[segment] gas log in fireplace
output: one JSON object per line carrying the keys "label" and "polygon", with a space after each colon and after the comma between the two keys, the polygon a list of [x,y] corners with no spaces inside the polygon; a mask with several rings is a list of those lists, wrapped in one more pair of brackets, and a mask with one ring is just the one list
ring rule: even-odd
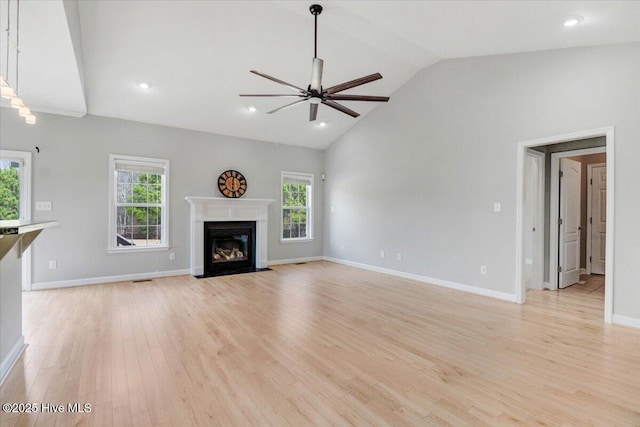
{"label": "gas log in fireplace", "polygon": [[206,221],[204,225],[204,276],[215,276],[256,271],[256,221]]}

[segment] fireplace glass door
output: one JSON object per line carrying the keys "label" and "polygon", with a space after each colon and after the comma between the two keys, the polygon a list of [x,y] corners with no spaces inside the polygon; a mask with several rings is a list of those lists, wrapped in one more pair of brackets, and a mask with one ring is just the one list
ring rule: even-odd
{"label": "fireplace glass door", "polygon": [[256,223],[248,221],[230,221],[226,222],[205,222],[205,251],[204,268],[206,276],[213,276],[255,270],[256,264],[255,259]]}

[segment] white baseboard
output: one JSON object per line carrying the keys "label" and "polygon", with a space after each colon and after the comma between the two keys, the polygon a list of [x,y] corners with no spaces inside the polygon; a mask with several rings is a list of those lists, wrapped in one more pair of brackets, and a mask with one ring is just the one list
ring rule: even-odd
{"label": "white baseboard", "polygon": [[270,266],[274,265],[293,264],[297,263],[310,262],[323,260],[326,258],[322,256],[317,256],[315,257],[296,258],[290,259],[276,260],[272,260],[268,262],[269,267]]}
{"label": "white baseboard", "polygon": [[612,317],[613,317],[613,324],[615,324],[632,327],[636,328],[640,328],[640,319],[624,316],[614,314]]}
{"label": "white baseboard", "polygon": [[324,257],[324,260],[336,263],[372,271],[404,278],[457,290],[508,301],[512,302],[516,302],[516,298],[515,294],[510,294],[488,289],[481,288],[440,279],[433,278],[399,271],[370,265],[356,262],[329,257]]}
{"label": "white baseboard", "polygon": [[24,340],[24,336],[21,335],[5,358],[0,364],[0,386],[6,378],[20,356],[23,352],[27,345]]}
{"label": "white baseboard", "polygon": [[32,283],[32,290],[43,290],[90,285],[110,283],[157,278],[184,275],[189,275],[192,271],[189,269],[184,269],[178,270],[156,272],[131,274],[125,275],[97,277],[81,279]]}

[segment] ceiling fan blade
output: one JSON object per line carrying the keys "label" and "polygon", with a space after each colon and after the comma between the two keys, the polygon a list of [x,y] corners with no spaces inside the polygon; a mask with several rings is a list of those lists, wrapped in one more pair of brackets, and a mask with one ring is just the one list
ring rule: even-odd
{"label": "ceiling fan blade", "polygon": [[318,58],[313,58],[312,67],[312,72],[310,88],[315,91],[320,92],[321,88],[322,75],[323,69],[323,60]]}
{"label": "ceiling fan blade", "polygon": [[241,94],[238,96],[245,97],[306,97],[306,95],[300,94]]}
{"label": "ceiling fan blade", "polygon": [[251,70],[250,72],[257,75],[288,87],[293,90],[295,90],[301,92],[302,94],[306,94],[305,90],[299,87],[271,76],[261,73],[255,70]]}
{"label": "ceiling fan blade", "polygon": [[365,101],[384,102],[388,102],[390,98],[382,96],[375,96],[353,95],[341,95],[338,94],[334,95],[330,95],[329,99],[334,100]]}
{"label": "ceiling fan blade", "polygon": [[267,114],[271,114],[282,110],[287,109],[303,102],[307,101],[310,98],[306,97],[305,98],[295,101],[291,103],[278,108],[268,112]]}
{"label": "ceiling fan blade", "polygon": [[355,87],[377,80],[382,79],[382,75],[380,73],[376,73],[347,82],[331,87],[323,91],[323,93],[331,94],[339,92]]}
{"label": "ceiling fan blade", "polygon": [[312,104],[314,103],[310,104],[310,117],[309,121],[315,121],[317,117],[318,108],[318,104]]}
{"label": "ceiling fan blade", "polygon": [[340,104],[329,99],[327,99],[322,101],[322,104],[324,104],[337,110],[349,115],[353,117],[358,117],[359,115],[360,114]]}

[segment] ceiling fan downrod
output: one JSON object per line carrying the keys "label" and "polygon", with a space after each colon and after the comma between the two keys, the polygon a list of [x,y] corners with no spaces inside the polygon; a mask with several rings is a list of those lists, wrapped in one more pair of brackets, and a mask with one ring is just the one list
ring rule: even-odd
{"label": "ceiling fan downrod", "polygon": [[310,13],[315,16],[314,17],[314,58],[317,58],[317,18],[320,13],[321,15],[321,13],[323,9],[321,5],[315,4],[311,6],[310,7]]}

